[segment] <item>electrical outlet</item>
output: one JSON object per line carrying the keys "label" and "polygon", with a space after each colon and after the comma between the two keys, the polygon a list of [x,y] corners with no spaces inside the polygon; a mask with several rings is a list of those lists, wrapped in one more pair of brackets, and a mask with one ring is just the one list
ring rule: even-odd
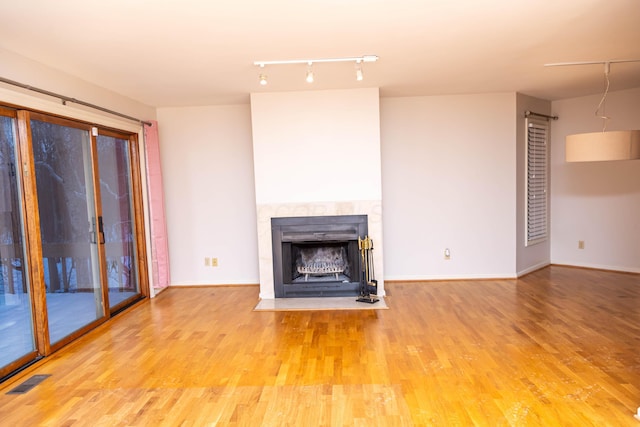
{"label": "electrical outlet", "polygon": [[449,248],[446,248],[444,251],[444,259],[446,260],[450,260],[450,256],[451,256]]}
{"label": "electrical outlet", "polygon": [[210,259],[209,257],[205,257],[204,260],[204,265],[206,266],[210,266]]}
{"label": "electrical outlet", "polygon": [[211,258],[211,266],[213,267],[217,267],[218,265],[218,258]]}
{"label": "electrical outlet", "polygon": [[578,243],[578,249],[584,249],[585,247],[585,242],[583,240],[579,240]]}

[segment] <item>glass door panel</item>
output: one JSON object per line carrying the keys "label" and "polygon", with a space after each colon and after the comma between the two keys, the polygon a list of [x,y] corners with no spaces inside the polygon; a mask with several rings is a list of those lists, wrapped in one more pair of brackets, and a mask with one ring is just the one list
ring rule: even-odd
{"label": "glass door panel", "polygon": [[130,176],[131,169],[129,152],[130,146],[129,140],[111,136],[99,135],[97,138],[98,166],[100,177],[100,189],[102,212],[102,224],[104,232],[109,307],[113,308],[140,295],[137,270],[135,238],[135,225],[133,211],[132,187]]}
{"label": "glass door panel", "polygon": [[28,283],[22,234],[22,220],[19,185],[19,170],[16,166],[16,143],[14,127],[14,118],[5,116],[0,112],[0,369],[35,351],[35,344],[31,309],[30,288]]}
{"label": "glass door panel", "polygon": [[100,239],[95,204],[89,130],[46,121],[31,120],[32,142],[40,222],[43,264],[50,342],[54,343],[104,316],[98,250]]}

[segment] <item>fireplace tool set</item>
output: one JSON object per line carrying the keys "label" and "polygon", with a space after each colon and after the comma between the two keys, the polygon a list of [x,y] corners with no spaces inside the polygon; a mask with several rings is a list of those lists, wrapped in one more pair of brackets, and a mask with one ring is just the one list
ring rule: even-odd
{"label": "fireplace tool set", "polygon": [[358,238],[358,247],[361,253],[362,269],[362,278],[360,286],[360,297],[355,301],[373,304],[379,301],[379,299],[374,297],[377,293],[377,280],[375,279],[375,275],[373,259],[373,241],[366,235],[364,239]]}

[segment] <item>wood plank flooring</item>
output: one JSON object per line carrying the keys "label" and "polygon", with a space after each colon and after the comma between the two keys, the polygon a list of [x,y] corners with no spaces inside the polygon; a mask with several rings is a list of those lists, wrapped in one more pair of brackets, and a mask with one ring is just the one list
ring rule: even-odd
{"label": "wood plank flooring", "polygon": [[640,426],[633,416],[640,404],[640,275],[551,266],[516,280],[502,280],[386,283],[388,310],[275,312],[252,312],[258,300],[258,287],[220,287],[173,289],[116,317],[23,375],[22,381],[35,373],[52,375],[23,396],[5,394],[21,381],[0,385],[0,425],[13,426],[209,426],[218,425],[275,426]]}

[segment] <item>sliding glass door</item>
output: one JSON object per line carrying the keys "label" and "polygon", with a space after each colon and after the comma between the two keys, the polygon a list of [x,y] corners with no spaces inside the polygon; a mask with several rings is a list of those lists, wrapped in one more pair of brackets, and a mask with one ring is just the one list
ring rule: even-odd
{"label": "sliding glass door", "polygon": [[40,222],[42,253],[50,343],[54,343],[87,325],[105,316],[102,294],[98,246],[102,241],[95,202],[93,170],[89,130],[32,118],[31,123],[33,157],[34,161]]}
{"label": "sliding glass door", "polygon": [[148,294],[146,271],[137,135],[25,110],[13,110],[0,108],[0,378],[37,357],[46,356]]}
{"label": "sliding glass door", "polygon": [[22,213],[19,186],[20,169],[16,160],[16,129],[14,112],[0,108],[0,366],[19,366],[21,360],[32,360],[35,356],[35,345],[29,285],[23,240]]}
{"label": "sliding glass door", "polygon": [[113,311],[117,309],[132,298],[136,298],[140,293],[136,263],[137,253],[135,242],[136,226],[134,219],[133,200],[133,187],[130,174],[131,164],[131,140],[124,135],[101,130],[96,139],[100,177],[100,187],[102,214],[102,224],[104,237],[109,305]]}

